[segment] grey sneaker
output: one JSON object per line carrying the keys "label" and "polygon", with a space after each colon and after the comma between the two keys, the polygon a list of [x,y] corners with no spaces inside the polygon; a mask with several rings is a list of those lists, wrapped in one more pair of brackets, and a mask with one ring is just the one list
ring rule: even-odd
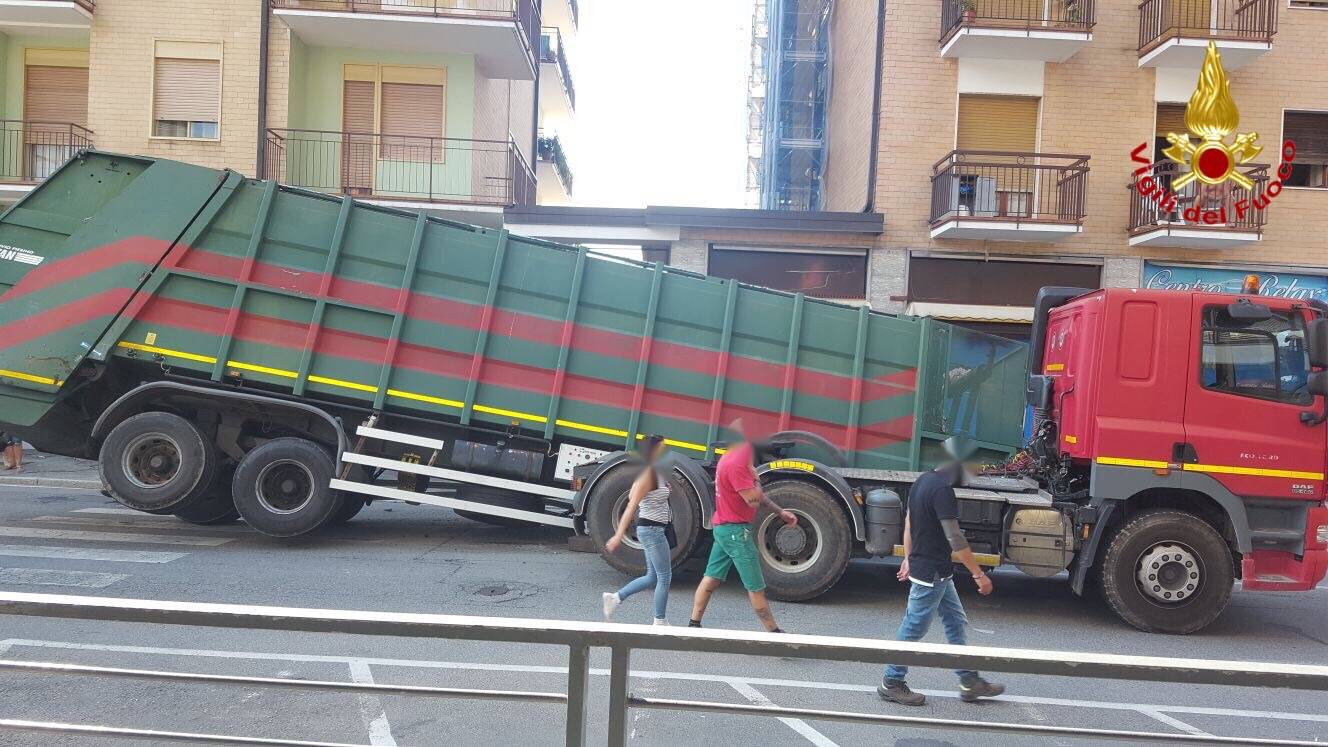
{"label": "grey sneaker", "polygon": [[979,676],[975,675],[961,679],[960,696],[964,702],[975,702],[982,698],[996,697],[1004,693],[1005,689],[1004,685],[988,682]]}
{"label": "grey sneaker", "polygon": [[927,698],[922,694],[912,691],[904,680],[884,680],[882,684],[877,687],[878,694],[883,700],[909,706],[921,706],[925,704]]}

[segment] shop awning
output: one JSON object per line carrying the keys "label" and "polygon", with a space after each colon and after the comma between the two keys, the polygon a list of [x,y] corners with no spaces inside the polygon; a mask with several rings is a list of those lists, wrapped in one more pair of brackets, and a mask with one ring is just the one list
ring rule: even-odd
{"label": "shop awning", "polygon": [[1034,318],[1033,307],[1023,306],[977,305],[927,302],[912,302],[907,305],[905,313],[914,316],[926,316],[946,320],[997,323],[1018,323],[1031,324]]}

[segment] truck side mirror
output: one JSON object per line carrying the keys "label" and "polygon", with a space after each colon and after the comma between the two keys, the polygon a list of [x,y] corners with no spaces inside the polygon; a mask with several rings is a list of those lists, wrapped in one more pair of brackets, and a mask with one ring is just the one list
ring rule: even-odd
{"label": "truck side mirror", "polygon": [[1306,345],[1311,365],[1322,368],[1328,368],[1328,318],[1318,318],[1309,323],[1306,336]]}
{"label": "truck side mirror", "polygon": [[1266,305],[1251,302],[1245,298],[1227,306],[1228,315],[1234,320],[1249,322],[1266,321],[1272,317],[1271,309]]}
{"label": "truck side mirror", "polygon": [[1328,419],[1328,371],[1318,371],[1310,374],[1307,379],[1307,389],[1310,394],[1325,397],[1323,412],[1304,411],[1299,414],[1301,422],[1309,426],[1316,426]]}

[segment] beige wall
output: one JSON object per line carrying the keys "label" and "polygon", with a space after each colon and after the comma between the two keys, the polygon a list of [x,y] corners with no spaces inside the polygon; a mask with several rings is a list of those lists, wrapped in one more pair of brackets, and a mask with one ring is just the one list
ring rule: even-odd
{"label": "beige wall", "polygon": [[873,0],[859,0],[855,2],[836,2],[830,22],[832,56],[830,62],[831,85],[827,116],[827,149],[823,183],[824,194],[823,209],[831,211],[861,211],[866,204],[870,174],[871,141],[875,76],[878,4]]}
{"label": "beige wall", "polygon": [[[89,85],[89,126],[95,133],[95,144],[102,149],[184,160],[212,167],[231,167],[249,175],[255,171],[257,142],[257,90],[260,11],[253,2],[202,0],[172,0],[168,2],[132,2],[128,0],[105,0],[97,5],[90,34]],[[155,39],[220,43],[223,48],[220,137],[218,141],[160,139],[151,137],[150,106],[153,69],[153,51]]]}
{"label": "beige wall", "polygon": [[[1137,67],[1138,10],[1136,0],[1098,0],[1093,40],[1066,63],[1046,63],[1039,151],[1091,155],[1084,234],[1052,244],[1017,242],[934,240],[928,237],[931,165],[954,147],[958,62],[938,56],[939,3],[934,0],[900,0],[887,3],[881,101],[882,110],[875,209],[887,214],[887,232],[877,246],[882,250],[925,250],[1004,254],[1057,254],[1116,258],[1112,281],[1117,284],[1140,259],[1284,265],[1292,267],[1328,267],[1328,191],[1286,190],[1271,204],[1265,239],[1238,250],[1140,249],[1127,245],[1130,149],[1152,137],[1156,90],[1154,70]],[[1266,150],[1259,160],[1274,163],[1279,150],[1282,108],[1328,109],[1328,48],[1321,43],[1328,35],[1328,13],[1287,8],[1283,3],[1272,52],[1238,70],[1228,72],[1241,117],[1240,131],[1258,131]],[[881,277],[881,282],[898,289],[901,280]]]}

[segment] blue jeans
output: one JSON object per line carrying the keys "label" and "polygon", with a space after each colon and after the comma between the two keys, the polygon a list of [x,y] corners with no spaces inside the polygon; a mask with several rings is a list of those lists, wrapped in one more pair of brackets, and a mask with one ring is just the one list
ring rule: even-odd
{"label": "blue jeans", "polygon": [[[944,627],[947,642],[956,645],[966,645],[966,632],[967,618],[952,579],[945,579],[930,587],[912,581],[907,608],[895,640],[915,642],[921,640],[926,634],[935,615],[938,611]],[[908,671],[907,667],[890,664],[885,668],[884,677],[888,680],[904,680]],[[977,672],[969,670],[955,670],[961,679],[968,676],[976,676]]]}
{"label": "blue jeans", "polygon": [[671,555],[664,527],[643,525],[637,527],[636,535],[644,550],[647,570],[646,574],[629,582],[617,592],[619,599],[624,600],[630,596],[654,586],[654,618],[665,619],[669,591],[672,577]]}

